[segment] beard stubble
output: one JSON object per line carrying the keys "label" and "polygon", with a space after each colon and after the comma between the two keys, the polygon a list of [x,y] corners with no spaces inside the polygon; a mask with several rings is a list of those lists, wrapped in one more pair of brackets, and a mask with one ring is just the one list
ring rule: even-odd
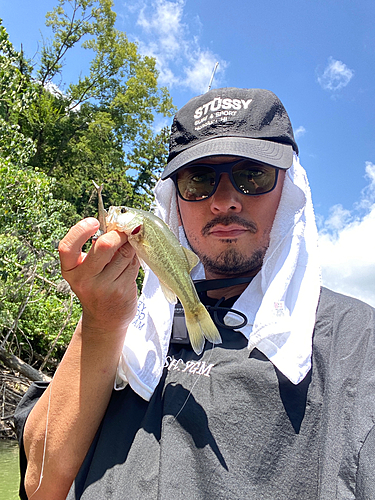
{"label": "beard stubble", "polygon": [[[269,244],[260,247],[253,252],[250,256],[245,255],[235,247],[235,238],[221,240],[231,246],[225,249],[218,255],[213,258],[197,249],[191,239],[187,237],[192,250],[198,255],[206,271],[212,274],[223,276],[236,276],[256,274],[262,266],[263,260]],[[202,236],[207,237],[213,227],[219,224],[226,226],[233,224],[237,224],[241,225],[249,231],[254,234],[259,230],[254,222],[243,219],[236,215],[232,214],[225,216],[219,216],[213,219],[203,227],[201,232]]]}

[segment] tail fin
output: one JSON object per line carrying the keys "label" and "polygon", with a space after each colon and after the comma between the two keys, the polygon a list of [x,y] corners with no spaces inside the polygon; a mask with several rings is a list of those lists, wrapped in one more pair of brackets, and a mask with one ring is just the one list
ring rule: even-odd
{"label": "tail fin", "polygon": [[205,338],[214,344],[217,344],[222,342],[219,332],[214,323],[207,310],[202,303],[199,303],[193,314],[186,311],[185,312],[186,325],[188,330],[190,341],[194,351],[199,355],[203,351],[205,340]]}

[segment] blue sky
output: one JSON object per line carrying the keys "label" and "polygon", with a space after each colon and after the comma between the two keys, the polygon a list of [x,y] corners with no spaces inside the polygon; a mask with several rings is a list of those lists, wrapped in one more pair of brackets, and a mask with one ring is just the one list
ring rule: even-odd
{"label": "blue sky", "polygon": [[[160,83],[168,87],[175,103],[179,108],[192,97],[206,91],[216,60],[219,64],[212,87],[228,86],[266,88],[276,93],[283,102],[291,118],[300,150],[300,160],[308,174],[321,236],[320,245],[322,260],[323,283],[332,288],[361,298],[375,305],[375,86],[374,82],[375,66],[375,2],[371,0],[265,0],[259,2],[244,0],[214,0],[134,0],[127,2],[115,0],[118,28],[126,32],[130,40],[138,42],[140,51],[156,57],[160,74]],[[19,49],[22,42],[27,57],[33,57],[43,36],[48,38],[51,34],[44,24],[45,14],[57,4],[57,0],[0,0],[0,15],[14,45]],[[85,58],[75,56],[67,60],[65,78],[74,80],[79,72],[85,70]]]}

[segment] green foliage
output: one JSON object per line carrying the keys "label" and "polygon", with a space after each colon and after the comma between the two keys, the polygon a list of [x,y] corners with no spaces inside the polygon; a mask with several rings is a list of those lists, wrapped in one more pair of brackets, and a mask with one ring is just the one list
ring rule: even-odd
{"label": "green foliage", "polygon": [[55,181],[44,174],[27,166],[36,153],[36,145],[21,123],[31,116],[40,96],[48,98],[48,94],[41,92],[41,86],[32,81],[30,74],[30,66],[25,62],[22,54],[15,51],[4,28],[0,26],[0,231],[0,344],[32,363],[44,357],[52,346],[51,354],[60,358],[70,338],[81,309],[66,283],[61,279],[57,251],[58,242],[70,226],[78,220],[75,210],[68,202],[54,199],[52,191]]}
{"label": "green foliage", "polygon": [[12,160],[13,163],[20,165],[26,164],[35,153],[36,149],[32,139],[25,136],[22,132],[18,120],[37,99],[38,95],[37,90],[37,86],[31,82],[28,74],[30,67],[24,59],[22,54],[15,51],[10,41],[7,33],[0,20],[0,156],[5,159]]}
{"label": "green foliage", "polygon": [[17,123],[17,119],[20,113],[27,108],[32,101],[37,97],[37,85],[30,83],[30,75],[31,67],[28,62],[24,59],[23,54],[16,51],[9,40],[9,37],[0,18],[0,117],[11,123]]}
{"label": "green foliage", "polygon": [[[150,190],[155,182],[155,172],[149,167],[150,176],[145,175],[143,151],[149,150],[149,144],[155,142],[158,146],[152,156],[156,171],[165,160],[167,139],[167,133],[156,134],[153,129],[154,118],[158,113],[168,117],[174,109],[167,90],[156,85],[158,76],[154,59],[139,55],[136,43],[130,43],[125,34],[115,28],[116,15],[112,10],[113,0],[59,0],[57,7],[47,14],[47,24],[55,34],[52,42],[43,46],[41,53],[41,64],[37,74],[45,92],[31,106],[22,127],[36,144],[36,153],[30,163],[57,179],[54,192],[58,198],[70,201],[82,216],[93,214],[94,207],[90,199],[92,192],[91,178],[105,185],[108,205],[133,203],[136,199],[143,207],[151,204]],[[69,83],[64,93],[53,85],[53,79],[59,78],[62,85],[64,61],[67,54],[79,50],[85,52],[84,59],[90,61],[88,74],[79,76],[78,81]]]}
{"label": "green foliage", "polygon": [[[0,344],[39,367],[44,357],[61,358],[80,315],[80,305],[67,284],[61,277],[57,252],[58,242],[79,218],[97,213],[97,198],[91,180],[104,184],[104,202],[106,206],[123,204],[148,209],[152,202],[152,189],[166,161],[168,134],[167,128],[155,133],[154,122],[157,115],[170,116],[174,108],[167,90],[158,86],[154,59],[140,55],[136,44],[129,42],[125,33],[116,29],[112,0],[57,0],[57,6],[45,16],[53,35],[52,40],[43,43],[39,56],[39,64],[31,64],[22,53],[15,50],[0,19]],[[81,74],[75,82],[64,82],[64,69],[67,56],[83,55],[89,66],[87,74]]]}
{"label": "green foliage", "polygon": [[73,207],[67,202],[54,199],[52,193],[53,181],[43,173],[14,166],[7,161],[0,159],[0,329],[3,344],[14,351],[24,359],[30,361],[35,359],[34,355],[44,356],[61,330],[53,355],[61,356],[72,334],[74,326],[79,317],[80,308],[60,274],[57,246],[69,226],[77,221],[78,217]]}
{"label": "green foliage", "polygon": [[15,164],[22,165],[28,162],[35,152],[35,146],[32,140],[26,137],[19,131],[20,129],[19,125],[14,124],[12,125],[8,123],[2,118],[0,118],[0,155],[3,159],[12,160]]}

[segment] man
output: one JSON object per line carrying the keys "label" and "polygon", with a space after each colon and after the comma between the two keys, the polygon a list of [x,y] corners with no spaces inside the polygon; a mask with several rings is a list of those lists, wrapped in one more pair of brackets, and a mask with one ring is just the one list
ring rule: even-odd
{"label": "man", "polygon": [[316,229],[308,182],[297,157],[298,152],[288,115],[277,97],[264,89],[216,89],[192,100],[176,114],[172,128],[169,161],[155,192],[158,215],[168,223],[183,245],[192,247],[202,261],[193,272],[201,298],[220,330],[222,343],[214,346],[208,342],[200,356],[191,349],[178,308],[168,303],[154,274],[148,270],[138,305],[135,281],[139,265],[125,234],[112,231],[101,236],[85,256],[80,248],[98,230],[98,221],[90,217],[74,226],[60,244],[61,270],[82,303],[83,314],[65,356],[50,386],[34,386],[18,409],[17,420],[20,431],[32,404],[21,441],[21,470],[27,467],[25,486],[30,499],[211,499],[319,500],[375,498],[374,466],[375,418],[374,310],[365,304],[320,288]]}

